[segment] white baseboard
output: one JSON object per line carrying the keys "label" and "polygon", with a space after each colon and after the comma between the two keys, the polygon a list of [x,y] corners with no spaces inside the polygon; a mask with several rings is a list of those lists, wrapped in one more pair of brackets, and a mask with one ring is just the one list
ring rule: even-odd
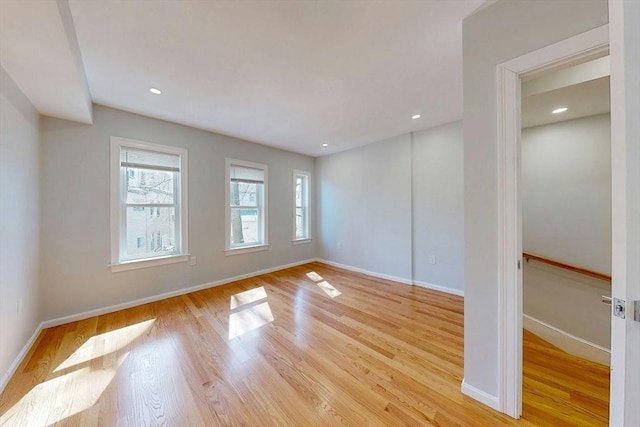
{"label": "white baseboard", "polygon": [[459,296],[464,296],[464,291],[420,281],[414,281],[407,279],[383,274],[356,267],[322,259],[319,258],[315,261],[347,270],[364,274],[375,277],[410,285],[415,285],[429,289]]}
{"label": "white baseboard", "polygon": [[222,285],[236,281],[293,267],[315,261],[315,259],[308,259],[292,263],[262,270],[249,273],[190,287],[151,296],[119,304],[109,306],[84,312],[52,319],[44,322],[41,325],[43,329],[85,319],[96,316],[110,313],[144,304],[190,293]]}
{"label": "white baseboard", "polygon": [[411,285],[412,281],[408,279],[398,277],[375,272],[356,267],[351,266],[343,264],[318,258],[316,261],[322,263],[332,266],[355,272],[365,274],[370,276],[384,279],[394,281],[405,284]]}
{"label": "white baseboard", "polygon": [[413,283],[417,286],[441,292],[455,295],[459,296],[464,297],[464,291],[456,289],[429,283],[428,282],[414,281]]}
{"label": "white baseboard", "polygon": [[548,342],[568,353],[594,362],[609,366],[610,364],[610,350],[604,347],[575,336],[530,316],[523,314],[523,327]]}
{"label": "white baseboard", "polygon": [[4,373],[0,379],[0,394],[3,392],[8,383],[10,379],[14,374],[30,350],[43,328],[42,322],[36,328],[34,332],[30,338],[18,354],[12,363],[9,367],[8,371]]}
{"label": "white baseboard", "polygon": [[462,383],[461,388],[462,393],[476,400],[493,409],[497,411],[501,411],[499,398],[475,387],[470,385],[463,379]]}

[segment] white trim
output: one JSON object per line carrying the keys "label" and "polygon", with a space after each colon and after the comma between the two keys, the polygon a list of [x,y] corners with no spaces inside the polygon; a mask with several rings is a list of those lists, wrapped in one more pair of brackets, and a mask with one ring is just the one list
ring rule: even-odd
{"label": "white trim", "polygon": [[466,395],[495,410],[500,411],[499,398],[475,387],[470,385],[466,383],[464,377],[461,386],[461,392]]}
{"label": "white trim", "polygon": [[154,258],[143,258],[145,259],[127,261],[120,263],[110,264],[109,266],[112,272],[118,272],[150,267],[175,263],[186,262],[189,258],[190,254],[181,254],[177,255],[173,255]]}
{"label": "white trim", "polygon": [[[505,350],[498,353],[499,365],[503,371],[499,381],[499,394],[501,411],[515,418],[519,418],[521,414],[522,374],[522,364],[518,362],[522,357],[522,317],[515,313],[522,313],[522,270],[517,266],[522,264],[521,223],[521,215],[519,194],[520,146],[520,135],[521,129],[519,112],[520,98],[520,79],[516,73],[506,68],[499,66],[497,70],[497,86],[502,89],[498,94],[498,146],[497,155],[499,196],[498,201],[498,221],[497,225],[498,247],[498,332],[499,347]],[[521,343],[515,346],[505,346],[510,342]],[[508,141],[516,141],[510,145]]]}
{"label": "white trim", "polygon": [[294,245],[298,245],[302,244],[311,243],[313,239],[310,237],[301,239],[293,240],[292,239],[292,244]]}
{"label": "white trim", "polygon": [[464,291],[462,290],[452,288],[433,284],[427,282],[423,282],[415,280],[413,282],[414,285],[425,288],[441,292],[459,296],[464,297]]}
{"label": "white trim", "polygon": [[123,303],[113,305],[53,319],[45,321],[41,324],[42,329],[48,328],[64,324],[114,312],[149,303],[206,289],[257,276],[301,265],[313,262],[316,259],[308,259],[288,264],[270,268],[207,283],[151,296]]}
{"label": "white trim", "polygon": [[516,263],[521,262],[521,205],[518,191],[520,168],[519,140],[520,136],[520,76],[547,70],[603,53],[608,49],[609,29],[607,24],[589,31],[526,54],[497,66],[497,146],[498,160],[497,164],[498,212],[498,337],[499,391],[498,410],[519,419],[522,408],[522,274]]}
{"label": "white trim", "polygon": [[370,271],[368,270],[339,263],[318,258],[316,261],[322,263],[332,266],[355,272],[364,274],[370,276],[380,278],[397,282],[404,284],[411,285],[413,284],[411,280],[394,276],[384,274]]}
{"label": "white trim", "polygon": [[609,366],[610,362],[610,350],[606,348],[571,334],[537,319],[523,313],[523,327],[553,345],[570,354],[598,363]]}
{"label": "white trim", "polygon": [[0,380],[0,394],[2,393],[12,377],[28,353],[38,337],[41,332],[44,328],[41,322],[36,328],[34,332],[18,354],[14,359],[9,368],[2,376]]}
{"label": "white trim", "polygon": [[611,76],[610,80],[611,98],[611,138],[612,218],[612,296],[626,300],[626,319],[611,317],[611,376],[609,422],[612,427],[640,426],[640,341],[640,324],[633,320],[633,300],[640,300],[640,192],[640,124],[638,117],[640,110],[640,39],[640,1],[609,0],[610,44]]}
{"label": "white trim", "polygon": [[271,250],[271,245],[256,245],[254,246],[246,246],[228,249],[224,251],[226,256],[230,256],[256,252]]}
{"label": "white trim", "polygon": [[[175,262],[181,262],[177,257],[189,257],[188,223],[188,150],[184,148],[156,144],[114,136],[110,136],[110,210],[111,262],[109,266],[112,272],[124,271],[139,268],[143,268]],[[132,259],[120,262],[124,236],[121,222],[122,208],[121,193],[122,189],[120,159],[120,151],[122,147],[131,147],[146,150],[173,154],[180,157],[180,172],[177,176],[178,180],[175,184],[178,191],[178,209],[176,209],[176,239],[179,252],[163,257]]]}

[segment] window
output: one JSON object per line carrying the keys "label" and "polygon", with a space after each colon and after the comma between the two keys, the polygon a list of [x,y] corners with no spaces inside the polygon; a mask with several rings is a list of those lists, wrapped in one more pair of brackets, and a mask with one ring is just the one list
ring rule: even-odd
{"label": "window", "polygon": [[[187,232],[187,150],[112,137],[111,142],[111,197],[112,271],[119,271],[168,263],[186,261],[188,257]],[[151,239],[138,237],[149,235]]]}
{"label": "window", "polygon": [[231,159],[226,159],[226,174],[227,178],[226,199],[227,206],[226,219],[227,238],[226,251],[228,255],[268,249],[267,236],[267,181],[268,169],[266,165]]}
{"label": "window", "polygon": [[294,243],[297,242],[307,241],[311,240],[310,231],[309,194],[310,180],[310,172],[294,170],[293,175],[294,183],[294,225],[293,235],[294,237]]}

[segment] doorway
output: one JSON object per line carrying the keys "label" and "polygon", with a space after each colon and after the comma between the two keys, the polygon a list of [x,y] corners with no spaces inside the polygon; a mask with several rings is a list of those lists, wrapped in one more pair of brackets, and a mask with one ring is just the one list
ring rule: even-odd
{"label": "doorway", "polygon": [[497,146],[498,274],[498,394],[496,408],[515,418],[519,418],[522,411],[522,279],[520,267],[522,260],[521,233],[518,172],[520,167],[520,76],[533,71],[541,71],[574,61],[580,62],[591,55],[598,56],[609,49],[609,37],[611,37],[611,103],[612,207],[612,294],[619,299],[612,322],[611,343],[610,426],[639,425],[640,417],[638,406],[640,367],[637,363],[640,352],[640,314],[634,315],[634,306],[640,305],[640,266],[637,256],[640,252],[638,204],[640,193],[640,146],[637,142],[640,128],[636,119],[640,106],[638,70],[640,66],[636,40],[640,26],[636,25],[640,2],[609,2],[610,23],[498,65],[497,70]]}
{"label": "doorway", "polygon": [[523,302],[522,295],[522,219],[520,186],[521,150],[521,76],[531,78],[549,71],[602,56],[609,50],[609,27],[605,25],[498,65],[497,70],[497,116],[498,130],[497,134],[498,232],[498,298],[499,302],[498,321],[499,347],[499,406],[501,411],[518,419],[522,413],[522,329]]}
{"label": "doorway", "polygon": [[[535,74],[534,78],[521,77],[521,152],[520,184],[522,219],[521,233],[523,252],[522,272],[523,322],[523,417],[537,423],[555,425],[608,425],[609,373],[611,319],[610,306],[602,303],[602,296],[611,296],[611,139],[609,81],[609,55],[601,57]],[[550,415],[543,412],[545,408],[553,408]]]}

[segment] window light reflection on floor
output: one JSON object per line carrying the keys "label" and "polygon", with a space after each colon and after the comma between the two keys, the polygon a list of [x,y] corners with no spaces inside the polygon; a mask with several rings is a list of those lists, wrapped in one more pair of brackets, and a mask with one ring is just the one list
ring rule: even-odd
{"label": "window light reflection on floor", "polygon": [[241,306],[267,298],[266,291],[263,286],[255,288],[242,292],[232,295],[230,299],[230,309],[232,310]]}
{"label": "window light reflection on floor", "polygon": [[92,407],[113,379],[117,371],[129,354],[128,352],[120,356],[114,365],[101,369],[86,367],[64,374],[39,384],[32,389],[5,413],[0,418],[0,426],[39,426],[52,425],[71,417]]}
{"label": "window light reflection on floor", "polygon": [[334,298],[342,294],[342,293],[333,286],[328,282],[324,280],[322,276],[317,273],[313,271],[306,273],[307,277],[315,282],[329,297]]}
{"label": "window light reflection on floor", "polygon": [[316,284],[326,293],[326,294],[332,298],[334,298],[342,294],[340,291],[339,291],[329,283],[325,281],[323,281]]}
{"label": "window light reflection on floor", "polygon": [[315,282],[318,282],[323,280],[323,277],[321,276],[317,273],[313,271],[305,274],[310,279]]}
{"label": "window light reflection on floor", "polygon": [[268,302],[266,301],[256,305],[252,305],[239,311],[230,313],[229,318],[229,339],[239,337],[250,331],[254,330],[274,321],[274,318]]}
{"label": "window light reflection on floor", "polygon": [[102,356],[106,354],[112,353],[126,346],[140,336],[153,325],[155,319],[151,319],[146,321],[141,322],[125,327],[117,329],[97,335],[91,337],[76,350],[53,371],[57,372]]}

